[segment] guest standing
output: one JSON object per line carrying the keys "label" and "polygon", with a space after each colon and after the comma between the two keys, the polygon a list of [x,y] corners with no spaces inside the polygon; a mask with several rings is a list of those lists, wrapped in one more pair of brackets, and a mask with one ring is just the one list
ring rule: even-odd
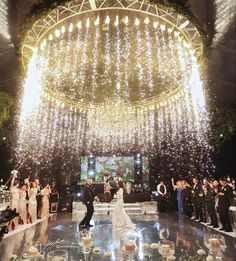
{"label": "guest standing", "polygon": [[35,181],[37,189],[36,202],[37,200],[37,218],[40,219],[41,204],[42,202],[41,187],[39,179],[35,179]]}
{"label": "guest standing", "polygon": [[38,190],[36,182],[34,182],[36,181],[32,182],[31,187],[29,193],[29,205],[28,210],[30,217],[30,222],[33,223],[34,223],[37,218],[37,202],[36,198]]}
{"label": "guest standing", "polygon": [[232,228],[229,215],[229,210],[230,204],[232,197],[232,189],[227,183],[226,179],[222,178],[219,181],[219,182],[221,186],[218,193],[219,199],[218,205],[219,203],[219,210],[220,220],[222,224],[222,228],[219,230],[224,230],[227,232],[231,232],[233,231]]}
{"label": "guest standing", "polygon": [[94,192],[92,188],[92,184],[93,180],[91,179],[87,179],[86,182],[85,187],[83,193],[82,199],[82,203],[86,206],[87,210],[86,214],[83,220],[81,221],[79,226],[82,228],[82,227],[87,228],[94,226],[90,224],[90,221],[94,212],[94,208],[93,204],[94,198]]}
{"label": "guest standing", "polygon": [[[16,213],[19,213],[19,183],[20,182],[16,181],[16,176],[13,176],[11,181],[10,188],[10,207],[11,209],[16,211]],[[10,223],[11,229],[14,230],[18,223],[18,217],[15,217]]]}
{"label": "guest standing", "polygon": [[191,188],[189,184],[184,180],[182,182],[183,188],[182,195],[183,207],[183,211],[184,215],[188,216],[190,219],[192,215],[191,197]]}
{"label": "guest standing", "polygon": [[183,189],[182,182],[183,181],[178,181],[175,186],[174,181],[174,180],[172,177],[172,185],[174,190],[177,190],[177,196],[178,210],[178,214],[181,215],[183,214],[183,209],[182,194]]}
{"label": "guest standing", "polygon": [[160,180],[160,182],[157,186],[158,198],[158,211],[161,212],[165,212],[166,210],[166,198],[167,190],[163,180]]}
{"label": "guest standing", "polygon": [[216,194],[215,189],[213,185],[213,183],[209,183],[207,179],[205,177],[203,180],[204,188],[205,200],[207,211],[209,215],[211,222],[211,223],[207,225],[212,226],[215,228],[219,228],[218,223],[215,206],[215,200]]}
{"label": "guest standing", "polygon": [[26,186],[27,185],[23,184],[20,186],[19,195],[19,212],[20,220],[20,224],[26,224],[27,222],[27,208],[26,204],[27,206],[26,191]]}
{"label": "guest standing", "polygon": [[201,222],[203,222],[204,221],[203,216],[203,212],[202,208],[203,204],[203,191],[202,186],[196,177],[194,177],[193,180],[194,186],[192,191],[193,195],[192,200],[193,198],[193,202],[195,213],[195,220]]}
{"label": "guest standing", "polygon": [[41,210],[40,216],[43,220],[43,218],[47,218],[49,215],[49,198],[51,191],[49,184],[48,184],[42,189],[41,194],[42,195]]}
{"label": "guest standing", "polygon": [[50,212],[53,213],[57,212],[59,200],[59,194],[57,190],[55,182],[53,182],[51,187],[50,200]]}

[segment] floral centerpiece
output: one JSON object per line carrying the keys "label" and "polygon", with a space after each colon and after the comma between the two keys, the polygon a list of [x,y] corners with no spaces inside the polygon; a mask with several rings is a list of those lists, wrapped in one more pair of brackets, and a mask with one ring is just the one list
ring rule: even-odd
{"label": "floral centerpiece", "polygon": [[6,203],[10,201],[10,191],[9,191],[7,186],[3,185],[1,185],[0,188],[0,204],[2,203]]}

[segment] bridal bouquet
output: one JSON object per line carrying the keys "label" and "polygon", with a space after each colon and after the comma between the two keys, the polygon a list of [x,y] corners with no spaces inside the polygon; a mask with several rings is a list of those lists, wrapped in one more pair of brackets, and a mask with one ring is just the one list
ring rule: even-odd
{"label": "bridal bouquet", "polygon": [[12,176],[16,178],[18,174],[18,171],[16,170],[12,170],[11,173]]}

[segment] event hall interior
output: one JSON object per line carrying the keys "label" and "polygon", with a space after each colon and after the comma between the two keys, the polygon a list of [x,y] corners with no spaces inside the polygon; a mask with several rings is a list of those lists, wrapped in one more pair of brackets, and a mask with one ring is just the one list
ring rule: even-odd
{"label": "event hall interior", "polygon": [[236,118],[235,107],[235,28],[236,2],[229,0],[7,0],[1,0],[0,5],[0,260],[68,261],[93,260],[203,260],[236,260],[235,241],[236,236],[235,143]]}

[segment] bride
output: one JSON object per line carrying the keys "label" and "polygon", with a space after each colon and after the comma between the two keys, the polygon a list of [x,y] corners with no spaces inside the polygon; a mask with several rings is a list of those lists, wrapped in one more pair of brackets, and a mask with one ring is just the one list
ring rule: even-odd
{"label": "bride", "polygon": [[118,181],[117,184],[118,188],[117,195],[117,200],[114,206],[113,212],[112,219],[113,228],[135,228],[136,226],[131,220],[127,213],[125,211],[123,206],[124,200],[123,201],[124,188],[123,183],[122,181]]}

